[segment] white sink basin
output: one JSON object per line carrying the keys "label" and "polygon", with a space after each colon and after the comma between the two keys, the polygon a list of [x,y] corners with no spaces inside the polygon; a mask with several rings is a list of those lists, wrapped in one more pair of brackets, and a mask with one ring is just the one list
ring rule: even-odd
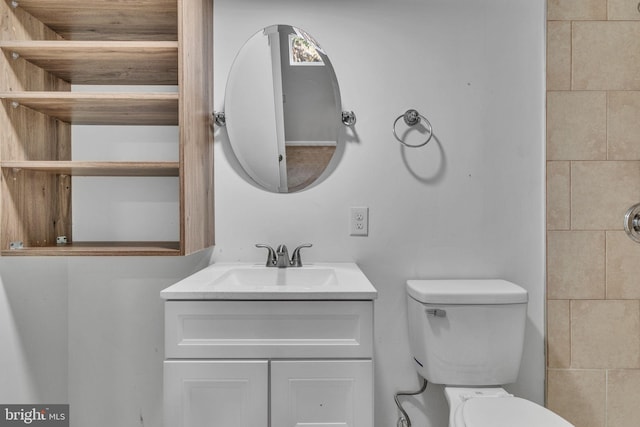
{"label": "white sink basin", "polygon": [[330,300],[371,300],[376,298],[377,291],[355,263],[326,263],[310,264],[302,267],[276,268],[253,264],[226,263],[211,265],[162,291],[160,296],[167,300],[218,300],[222,299],[247,300],[311,300],[315,299]]}
{"label": "white sink basin", "polygon": [[233,268],[214,281],[212,287],[217,290],[250,289],[270,291],[273,287],[280,288],[295,288],[299,290],[315,289],[323,287],[333,286],[337,285],[337,278],[334,270],[330,268],[305,269],[301,268],[288,268],[284,269],[276,268],[268,268]]}

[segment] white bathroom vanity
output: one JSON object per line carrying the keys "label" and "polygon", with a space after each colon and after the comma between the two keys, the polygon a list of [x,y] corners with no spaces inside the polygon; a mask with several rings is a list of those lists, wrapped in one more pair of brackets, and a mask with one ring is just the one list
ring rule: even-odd
{"label": "white bathroom vanity", "polygon": [[373,425],[373,301],[377,296],[377,291],[355,263],[323,263],[283,269],[250,264],[214,264],[162,291],[165,308],[164,414],[166,427],[201,427],[205,425],[251,427],[312,425],[316,427],[329,426],[369,427]]}

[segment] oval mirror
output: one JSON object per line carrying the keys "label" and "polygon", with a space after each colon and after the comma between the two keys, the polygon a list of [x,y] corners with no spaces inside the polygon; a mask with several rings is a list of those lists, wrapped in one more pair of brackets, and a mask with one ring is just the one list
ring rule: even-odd
{"label": "oval mirror", "polygon": [[341,105],[339,89],[335,73],[329,59],[318,43],[305,31],[289,25],[275,25],[266,28],[253,35],[239,51],[230,70],[225,93],[225,122],[231,148],[242,168],[254,183],[265,190],[281,193],[296,192],[321,182],[335,166],[340,149],[338,145],[341,128]]}

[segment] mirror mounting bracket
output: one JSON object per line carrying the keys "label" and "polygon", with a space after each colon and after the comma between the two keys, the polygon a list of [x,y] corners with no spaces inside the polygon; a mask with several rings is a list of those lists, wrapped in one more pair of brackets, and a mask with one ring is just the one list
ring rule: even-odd
{"label": "mirror mounting bracket", "polygon": [[354,112],[352,111],[343,111],[342,114],[342,123],[347,126],[351,127],[355,125],[356,121],[356,116]]}
{"label": "mirror mounting bracket", "polygon": [[226,124],[226,117],[224,112],[218,112],[214,111],[212,114],[215,125],[219,126],[220,127],[224,127]]}
{"label": "mirror mounting bracket", "polygon": [[[355,113],[352,111],[343,111],[341,115],[341,120],[343,124],[350,127],[354,126],[357,120]],[[212,114],[214,122],[217,126],[222,127],[226,126],[226,117],[224,112],[217,112],[215,110]]]}

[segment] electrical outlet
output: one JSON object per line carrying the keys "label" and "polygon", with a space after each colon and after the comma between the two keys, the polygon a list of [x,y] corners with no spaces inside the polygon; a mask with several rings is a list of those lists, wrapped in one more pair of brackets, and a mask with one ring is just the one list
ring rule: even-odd
{"label": "electrical outlet", "polygon": [[350,236],[368,236],[368,207],[350,207]]}

